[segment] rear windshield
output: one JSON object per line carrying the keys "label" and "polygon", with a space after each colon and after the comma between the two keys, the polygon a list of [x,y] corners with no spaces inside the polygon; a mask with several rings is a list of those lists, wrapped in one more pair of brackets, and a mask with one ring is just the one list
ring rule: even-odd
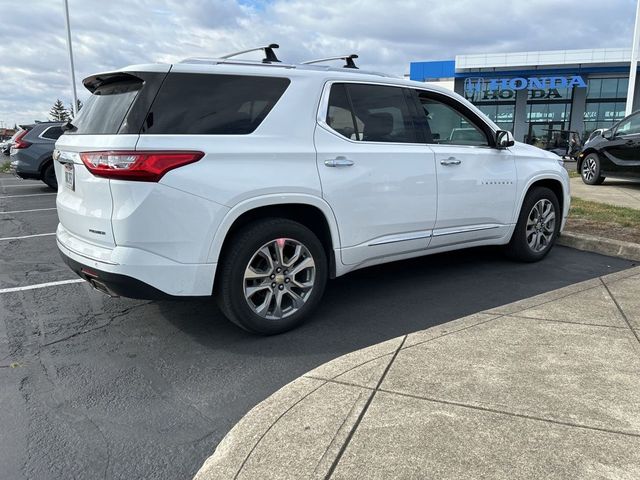
{"label": "rear windshield", "polygon": [[252,133],[262,122],[283,94],[290,82],[287,78],[230,75],[176,73],[169,73],[152,105],[141,132],[148,134],[216,134],[239,135]]}
{"label": "rear windshield", "polygon": [[143,84],[142,80],[129,80],[109,84],[99,87],[93,92],[82,108],[78,116],[72,123],[77,128],[68,133],[74,134],[114,134],[118,133],[126,115],[141,89]]}

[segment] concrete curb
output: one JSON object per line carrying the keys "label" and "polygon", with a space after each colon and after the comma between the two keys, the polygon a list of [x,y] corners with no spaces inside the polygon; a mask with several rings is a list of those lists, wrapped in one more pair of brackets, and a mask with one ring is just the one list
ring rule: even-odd
{"label": "concrete curb", "polygon": [[580,250],[618,257],[635,261],[640,261],[640,244],[599,237],[586,234],[564,231],[557,241],[558,244]]}
{"label": "concrete curb", "polygon": [[[495,340],[511,349],[532,343],[524,337],[510,337],[519,327],[509,333],[509,322],[517,322],[522,327],[532,324],[538,328],[550,328],[561,339],[554,349],[565,353],[557,358],[567,362],[567,338],[582,338],[596,331],[607,332],[597,344],[607,344],[605,358],[615,357],[612,339],[606,335],[621,336],[618,344],[626,347],[632,356],[640,355],[640,349],[630,323],[628,328],[617,311],[621,308],[608,296],[614,290],[619,302],[630,312],[629,305],[634,305],[640,266],[626,270],[579,283],[403,336],[347,354],[320,366],[290,383],[259,404],[244,416],[225,437],[195,476],[195,480],[207,480],[237,478],[301,478],[326,479],[332,475],[348,443],[361,421],[376,392],[380,401],[392,401],[393,384],[381,385],[397,357],[418,351],[426,345],[436,346],[444,341],[474,332],[496,331]],[[604,312],[611,316],[611,325],[598,325],[606,320],[604,315],[595,325],[581,317],[575,302],[584,303],[577,295],[586,295],[596,303],[587,307],[589,312],[603,313],[598,306],[598,298],[608,306]],[[554,319],[558,314],[557,303],[571,298],[575,301],[562,309],[563,314],[578,316],[573,320],[568,317],[559,323],[538,312],[536,308],[550,308]],[[381,473],[359,471],[359,476],[337,474],[335,478],[390,478]],[[414,418],[409,415],[395,420],[406,423],[407,430],[420,423],[421,413]],[[399,464],[404,465],[406,458],[415,460],[416,452],[399,451]],[[396,361],[394,373],[396,379],[402,377],[402,369]],[[420,365],[411,356],[403,365]],[[393,431],[384,421],[383,431],[393,436]],[[541,345],[547,345],[552,337],[543,335]],[[478,427],[472,431],[492,431],[490,426]],[[368,423],[382,412],[367,415]],[[443,418],[450,418],[453,412],[442,413]],[[545,357],[535,354],[536,364]],[[403,412],[399,407],[383,410]],[[553,350],[543,350],[545,356],[551,355]],[[493,363],[489,373],[498,371]],[[347,463],[355,458],[355,454],[347,457]],[[591,356],[596,354],[588,348],[584,348]],[[633,285],[624,283],[635,277]],[[443,453],[448,450],[442,446],[438,452]],[[367,427],[359,429],[366,436]],[[519,361],[524,362],[526,357],[519,355]],[[543,435],[546,443],[548,437],[546,430]],[[481,402],[478,409],[487,407]],[[376,459],[367,457],[366,462]],[[434,347],[434,358],[438,355]]]}

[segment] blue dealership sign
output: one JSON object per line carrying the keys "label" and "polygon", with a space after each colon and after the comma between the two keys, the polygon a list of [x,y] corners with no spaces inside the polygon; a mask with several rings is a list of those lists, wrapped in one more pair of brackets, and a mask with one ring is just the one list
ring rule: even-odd
{"label": "blue dealership sign", "polygon": [[587,87],[585,80],[579,75],[572,76],[526,77],[501,78],[487,79],[480,77],[469,77],[464,80],[464,88],[465,92],[470,93],[487,91],[510,90],[540,90],[577,87],[582,89]]}

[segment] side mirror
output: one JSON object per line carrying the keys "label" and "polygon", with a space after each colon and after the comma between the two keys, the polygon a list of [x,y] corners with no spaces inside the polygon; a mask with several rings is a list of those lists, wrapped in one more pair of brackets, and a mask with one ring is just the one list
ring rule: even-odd
{"label": "side mirror", "polygon": [[614,129],[609,129],[602,132],[603,139],[604,138],[608,140],[612,139],[614,135]]}
{"label": "side mirror", "polygon": [[515,140],[511,132],[502,130],[498,130],[496,133],[496,148],[500,149],[504,149],[515,145]]}

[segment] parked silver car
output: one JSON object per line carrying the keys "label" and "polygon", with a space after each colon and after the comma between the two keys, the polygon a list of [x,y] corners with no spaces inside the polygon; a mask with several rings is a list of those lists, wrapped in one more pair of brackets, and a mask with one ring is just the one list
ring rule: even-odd
{"label": "parked silver car", "polygon": [[52,156],[56,140],[62,135],[64,122],[43,122],[30,125],[21,126],[22,130],[16,135],[11,146],[10,155],[13,170],[16,175],[24,179],[36,179],[41,180],[53,189],[57,189],[57,183]]}

